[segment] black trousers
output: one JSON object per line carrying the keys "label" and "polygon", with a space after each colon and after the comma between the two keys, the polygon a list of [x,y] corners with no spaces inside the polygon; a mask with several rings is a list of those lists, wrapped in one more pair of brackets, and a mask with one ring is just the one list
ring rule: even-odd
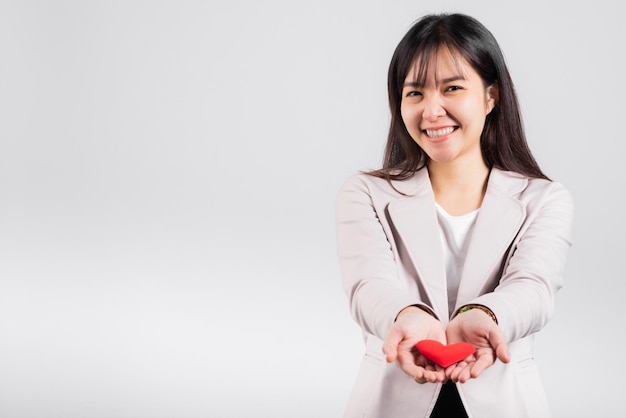
{"label": "black trousers", "polygon": [[467,418],[468,416],[463,406],[457,389],[453,381],[447,381],[442,388],[430,418]]}

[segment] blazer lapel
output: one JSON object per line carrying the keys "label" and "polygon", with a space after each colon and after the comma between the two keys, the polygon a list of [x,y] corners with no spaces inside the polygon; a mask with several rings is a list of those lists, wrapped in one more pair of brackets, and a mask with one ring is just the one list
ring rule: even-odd
{"label": "blazer lapel", "polygon": [[429,303],[431,308],[435,311],[441,320],[447,322],[448,316],[447,287],[443,254],[437,221],[436,209],[434,203],[434,198],[427,170],[423,169],[417,172],[411,180],[412,184],[418,186],[408,196],[399,198],[390,202],[388,206],[388,212],[396,234],[400,237],[399,246],[403,246],[409,257],[417,273],[420,287],[425,292],[428,299],[425,303]]}
{"label": "blazer lapel", "polygon": [[525,217],[525,208],[515,196],[527,185],[527,179],[516,175],[493,168],[490,176],[487,188],[470,241],[457,296],[457,309],[486,291],[485,287],[490,285],[489,280],[497,269],[499,270],[504,256],[519,230]]}

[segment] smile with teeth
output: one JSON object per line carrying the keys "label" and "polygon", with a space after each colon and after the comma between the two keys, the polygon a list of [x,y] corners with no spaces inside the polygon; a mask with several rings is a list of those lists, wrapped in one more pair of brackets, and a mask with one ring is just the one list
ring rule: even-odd
{"label": "smile with teeth", "polygon": [[445,127],[447,128],[435,129],[427,129],[424,131],[429,137],[434,138],[438,138],[447,135],[451,134],[455,129],[455,127]]}

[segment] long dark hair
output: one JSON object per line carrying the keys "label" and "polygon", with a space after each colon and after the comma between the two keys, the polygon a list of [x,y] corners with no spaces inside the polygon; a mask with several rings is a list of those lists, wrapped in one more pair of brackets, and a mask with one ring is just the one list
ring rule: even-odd
{"label": "long dark hair", "polygon": [[417,64],[419,77],[424,77],[430,58],[435,56],[440,48],[446,48],[454,54],[458,54],[466,60],[481,77],[486,87],[497,83],[499,95],[495,107],[487,116],[480,141],[484,160],[489,168],[496,167],[504,170],[517,172],[531,177],[547,179],[539,167],[528,146],[525,135],[518,102],[513,83],[498,43],[490,31],[474,18],[461,14],[439,14],[425,16],[416,22],[398,44],[391,60],[388,73],[388,93],[391,121],[382,168],[369,173],[390,180],[399,180],[408,178],[416,171],[427,165],[429,157],[410,136],[401,117],[402,90],[407,75]]}

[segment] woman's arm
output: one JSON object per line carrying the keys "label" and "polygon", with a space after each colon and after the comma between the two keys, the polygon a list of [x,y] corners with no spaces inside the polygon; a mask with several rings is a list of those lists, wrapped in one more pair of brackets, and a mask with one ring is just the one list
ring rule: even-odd
{"label": "woman's arm", "polygon": [[419,305],[434,316],[433,311],[416,296],[399,277],[397,264],[391,242],[379,217],[384,215],[385,203],[380,203],[377,208],[370,190],[371,185],[364,176],[355,176],[346,182],[339,192],[337,200],[336,225],[339,262],[342,275],[343,286],[349,300],[350,310],[354,319],[364,331],[383,339],[400,311],[409,305]]}
{"label": "woman's arm", "polygon": [[511,342],[537,332],[545,326],[553,314],[556,292],[562,287],[567,255],[571,244],[571,234],[574,212],[573,200],[569,192],[560,183],[550,183],[548,191],[542,195],[541,201],[537,202],[539,206],[527,220],[527,226],[522,230],[522,234],[512,251],[509,262],[505,267],[499,283],[494,291],[483,295],[469,302],[486,306],[494,312],[506,341]]}

